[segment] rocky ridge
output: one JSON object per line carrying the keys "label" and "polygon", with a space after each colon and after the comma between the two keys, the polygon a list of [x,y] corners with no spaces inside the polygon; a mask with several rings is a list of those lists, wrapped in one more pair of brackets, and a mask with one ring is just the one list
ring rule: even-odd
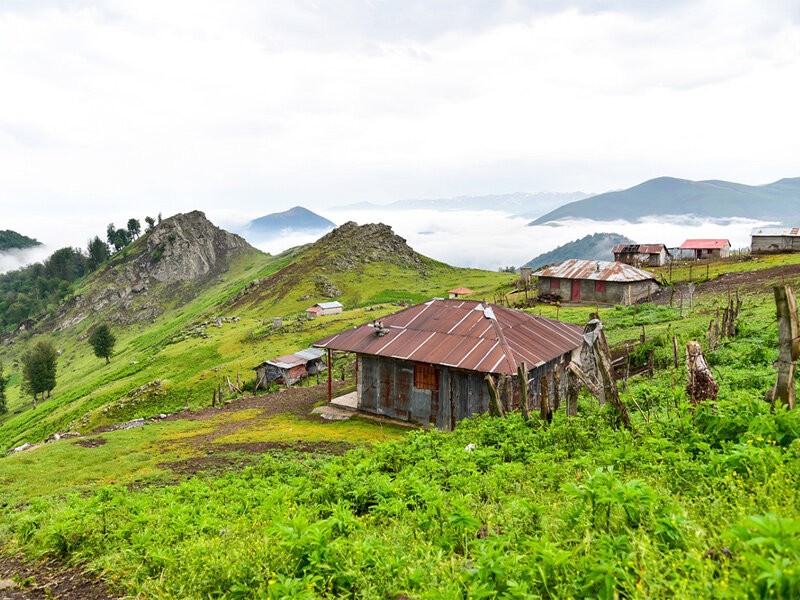
{"label": "rocky ridge", "polygon": [[299,289],[303,292],[297,299],[303,301],[319,298],[334,299],[343,293],[335,279],[341,279],[342,274],[356,271],[360,268],[371,263],[384,263],[415,270],[423,277],[428,274],[430,260],[415,252],[402,237],[394,233],[390,226],[382,223],[361,225],[350,221],[323,236],[297,256],[293,262],[271,276],[254,281],[233,298],[229,303],[235,307],[264,300],[268,298],[279,299]]}
{"label": "rocky ridge", "polygon": [[200,210],[169,217],[121,253],[119,258],[112,258],[108,265],[98,273],[91,291],[77,296],[57,310],[55,331],[59,331],[78,324],[93,314],[115,308],[108,316],[111,321],[122,324],[154,320],[164,310],[160,295],[153,293],[154,289],[187,282],[201,283],[223,272],[232,258],[252,248],[243,238],[219,228],[209,221]]}

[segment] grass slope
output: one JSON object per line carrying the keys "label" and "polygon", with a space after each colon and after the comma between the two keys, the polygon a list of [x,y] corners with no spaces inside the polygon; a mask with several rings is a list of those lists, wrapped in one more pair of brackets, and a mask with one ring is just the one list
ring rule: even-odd
{"label": "grass slope", "polygon": [[[11,377],[8,395],[8,413],[0,416],[0,453],[24,443],[37,443],[53,433],[70,429],[85,432],[101,425],[176,411],[187,406],[195,408],[210,405],[213,391],[226,375],[235,381],[237,374],[252,387],[253,367],[270,358],[308,347],[313,341],[347,327],[366,322],[395,310],[391,303],[403,300],[419,301],[446,294],[446,290],[457,285],[468,285],[489,298],[496,289],[509,283],[509,274],[457,268],[421,258],[424,272],[380,260],[345,271],[329,268],[326,276],[344,290],[341,297],[348,309],[344,314],[307,322],[304,308],[323,298],[319,295],[298,302],[298,297],[314,292],[313,271],[307,267],[320,249],[312,246],[297,254],[292,251],[273,257],[253,250],[234,259],[224,276],[213,279],[199,289],[189,284],[167,287],[169,294],[163,301],[165,311],[154,321],[113,328],[117,339],[114,357],[108,365],[94,356],[85,338],[99,319],[91,317],[61,331],[33,336],[24,333],[0,350],[0,360]],[[61,352],[58,364],[58,384],[51,397],[33,411],[30,398],[22,394],[19,360],[24,350],[40,339],[49,339]],[[105,274],[80,281],[75,293],[88,294],[98,280],[105,281]],[[132,399],[130,392],[157,380],[164,380],[160,388]],[[233,304],[232,299],[254,280],[265,282]],[[272,329],[271,318],[282,315],[284,324],[280,330]],[[215,315],[232,318],[217,327],[209,322]],[[122,268],[130,256],[122,255],[114,268]],[[140,251],[135,245],[122,252],[133,253]],[[148,291],[151,298],[161,293],[156,289]]]}

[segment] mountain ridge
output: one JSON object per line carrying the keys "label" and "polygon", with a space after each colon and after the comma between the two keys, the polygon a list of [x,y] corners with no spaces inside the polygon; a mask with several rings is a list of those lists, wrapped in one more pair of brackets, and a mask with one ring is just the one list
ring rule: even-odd
{"label": "mountain ridge", "polygon": [[9,250],[24,249],[43,245],[37,239],[29,237],[12,230],[0,230],[0,252],[4,252]]}
{"label": "mountain ridge", "polygon": [[651,216],[684,215],[712,218],[730,218],[735,217],[774,221],[782,221],[795,218],[800,190],[800,178],[784,178],[771,183],[757,186],[719,180],[708,180],[696,181],[671,177],[658,177],[623,190],[608,192],[563,205],[532,221],[529,225],[533,226],[568,218],[582,218],[600,221],[623,220],[629,221]]}
{"label": "mountain ridge", "polygon": [[535,269],[551,264],[571,259],[602,260],[613,260],[612,247],[617,244],[630,244],[635,242],[626,236],[615,233],[595,233],[562,245],[550,251],[541,254],[531,260],[523,266]]}
{"label": "mountain ridge", "polygon": [[297,205],[285,211],[272,213],[250,221],[241,232],[245,238],[251,238],[255,241],[263,241],[280,236],[287,232],[296,233],[300,232],[309,233],[326,231],[336,227],[335,223],[304,207]]}

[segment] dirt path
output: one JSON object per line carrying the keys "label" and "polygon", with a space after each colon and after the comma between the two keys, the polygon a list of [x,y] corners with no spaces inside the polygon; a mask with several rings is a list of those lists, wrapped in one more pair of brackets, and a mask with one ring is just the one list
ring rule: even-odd
{"label": "dirt path", "polygon": [[[708,281],[696,284],[696,294],[720,294],[730,289],[733,294],[737,289],[742,292],[759,290],[780,281],[793,282],[800,276],[800,264],[792,264],[758,270],[724,273]],[[670,297],[673,293],[669,288],[665,288],[652,297],[652,303],[662,305],[669,305]],[[688,298],[688,284],[675,284],[673,302],[679,302],[681,292],[684,292],[684,298]]]}
{"label": "dirt path", "polygon": [[43,600],[52,598],[62,600],[98,600],[119,598],[110,592],[105,583],[74,568],[67,568],[54,560],[35,563],[24,562],[17,557],[0,555],[0,600]]}

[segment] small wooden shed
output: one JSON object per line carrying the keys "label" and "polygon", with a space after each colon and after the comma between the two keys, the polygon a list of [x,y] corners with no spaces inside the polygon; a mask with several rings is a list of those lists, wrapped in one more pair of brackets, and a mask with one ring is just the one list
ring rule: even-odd
{"label": "small wooden shed", "polygon": [[768,228],[760,227],[753,230],[751,234],[751,252],[754,254],[768,254],[791,253],[800,252],[800,228]]}
{"label": "small wooden shed", "polygon": [[448,290],[449,298],[457,298],[463,296],[469,295],[475,292],[469,288],[461,286]]}
{"label": "small wooden shed", "polygon": [[670,252],[664,244],[620,244],[614,246],[612,249],[615,261],[636,266],[662,266],[666,264],[670,256]]}
{"label": "small wooden shed", "polygon": [[337,301],[333,301],[329,302],[318,303],[313,306],[306,309],[307,318],[312,319],[321,316],[339,314],[343,312],[343,305]]}
{"label": "small wooden shed", "polygon": [[257,382],[256,388],[266,389],[274,382],[287,385],[291,385],[308,376],[323,372],[327,367],[323,357],[323,350],[316,348],[308,348],[289,355],[282,356],[266,361],[255,367]]}

